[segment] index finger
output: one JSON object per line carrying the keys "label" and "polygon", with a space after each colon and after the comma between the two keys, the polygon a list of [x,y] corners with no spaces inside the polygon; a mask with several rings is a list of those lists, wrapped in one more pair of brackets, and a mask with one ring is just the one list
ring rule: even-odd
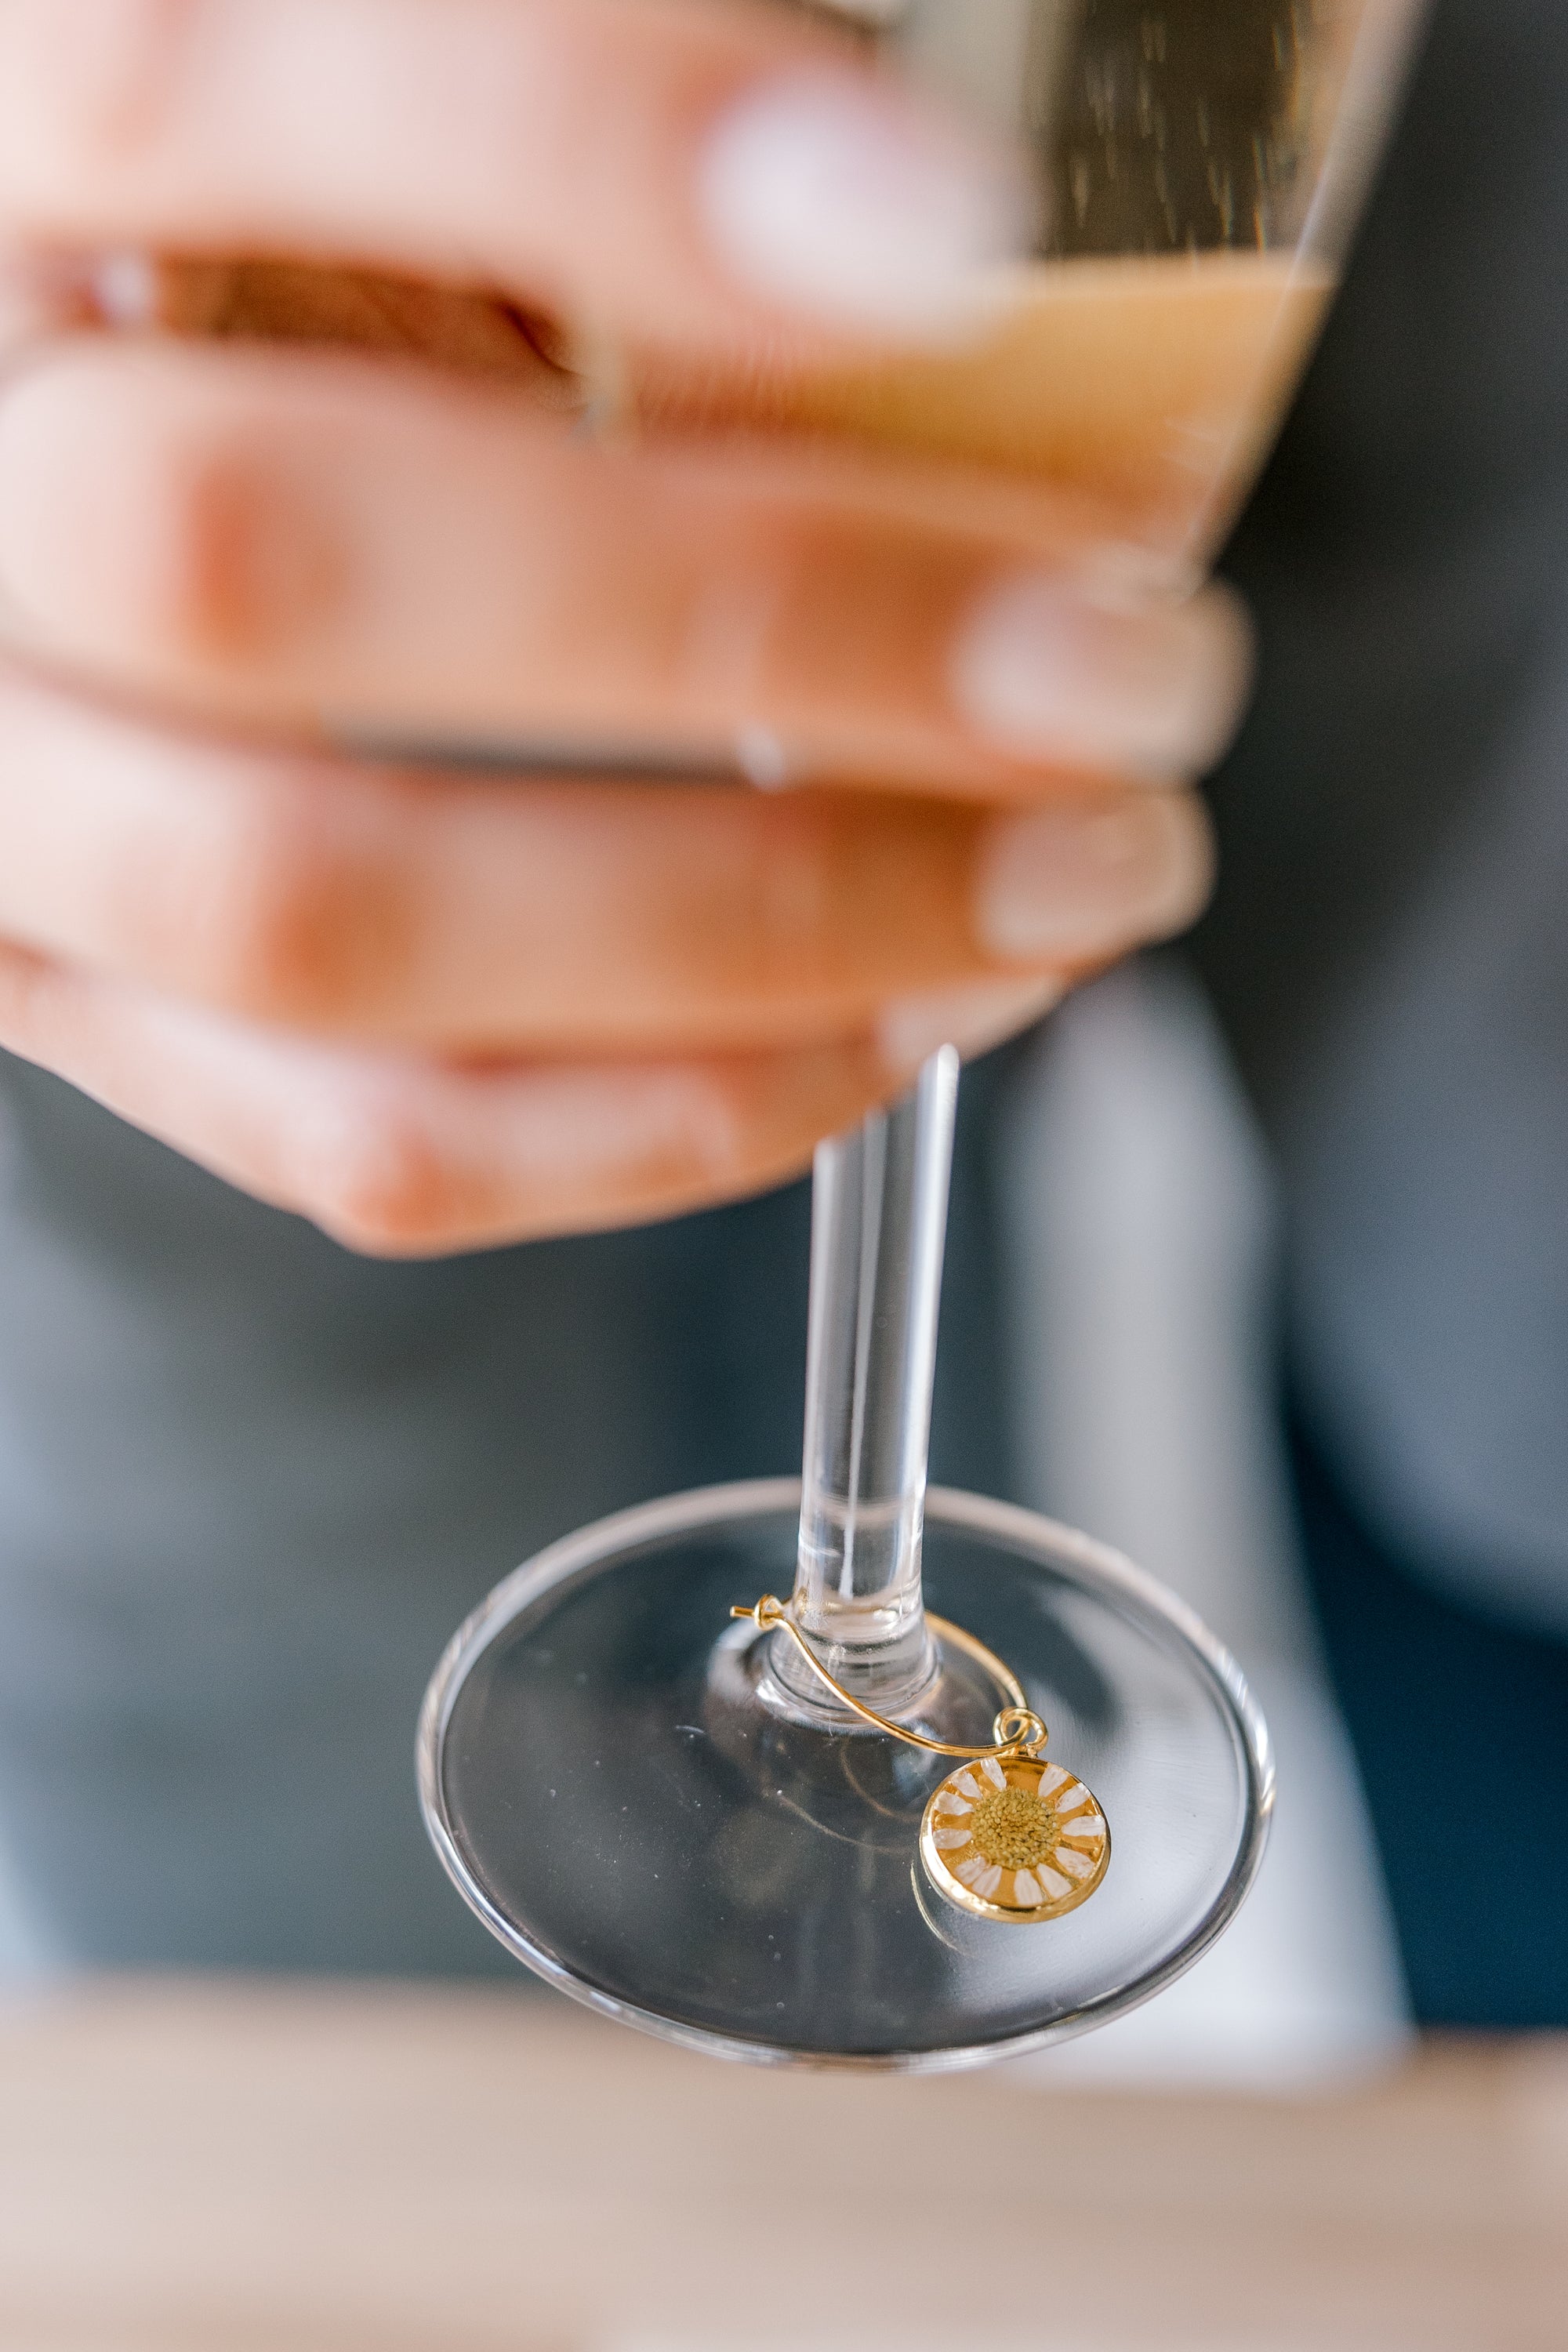
{"label": "index finger", "polygon": [[11,0],[0,12],[0,227],[12,236],[197,252],[290,252],[506,286],[566,317],[641,341],[732,352],[765,332],[790,344],[942,336],[963,315],[975,270],[1012,249],[1026,214],[1014,171],[921,101],[895,89],[837,37],[775,9],[709,0]]}

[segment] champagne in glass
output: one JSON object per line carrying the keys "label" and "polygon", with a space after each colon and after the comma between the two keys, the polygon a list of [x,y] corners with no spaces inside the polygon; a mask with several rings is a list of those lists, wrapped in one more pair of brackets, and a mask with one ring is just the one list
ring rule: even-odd
{"label": "champagne in glass", "polygon": [[766,426],[852,437],[1050,486],[1079,504],[1083,532],[1148,551],[1188,585],[1210,559],[1268,447],[1327,308],[1418,14],[1418,0],[837,0],[815,13],[862,26],[882,54],[983,117],[1033,157],[1041,198],[1035,252],[975,289],[976,330],[952,351],[827,372],[760,365],[698,373],[653,350],[631,357],[631,401],[648,424]]}

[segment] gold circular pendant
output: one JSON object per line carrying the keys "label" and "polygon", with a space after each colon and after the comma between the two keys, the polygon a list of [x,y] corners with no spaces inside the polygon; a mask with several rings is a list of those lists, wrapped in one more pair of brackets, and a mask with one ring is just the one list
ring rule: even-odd
{"label": "gold circular pendant", "polygon": [[1059,1917],[1083,1903],[1100,1885],[1109,1864],[1111,1840],[1105,1818],[1089,1788],[1061,1767],[1038,1757],[1023,1754],[990,1758],[964,1766],[943,1780],[929,1799],[922,1820],[920,1849],[929,1875],[942,1895],[979,1917],[1024,1925]]}

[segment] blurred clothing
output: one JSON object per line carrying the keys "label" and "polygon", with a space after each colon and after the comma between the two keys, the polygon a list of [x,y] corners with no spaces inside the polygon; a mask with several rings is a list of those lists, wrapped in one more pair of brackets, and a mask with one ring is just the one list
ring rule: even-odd
{"label": "blurred clothing", "polygon": [[1293,1454],[1299,1527],[1336,1693],[1355,1748],[1395,1923],[1414,2015],[1426,2026],[1516,2031],[1563,2028],[1568,2013],[1568,1645],[1482,1616],[1445,1598],[1426,1562],[1390,1552],[1362,1526],[1310,1440],[1298,1428]]}
{"label": "blurred clothing", "polygon": [[1558,290],[1568,242],[1568,14],[1556,0],[1437,0],[1426,54],[1343,292],[1287,432],[1226,562],[1261,623],[1261,689],[1242,739],[1213,786],[1221,841],[1219,895],[1197,940],[1201,961],[1278,1150],[1288,1231],[1288,1317],[1303,1415],[1362,1517],[1394,1554],[1455,1595],[1541,1630],[1568,1635],[1568,310]]}

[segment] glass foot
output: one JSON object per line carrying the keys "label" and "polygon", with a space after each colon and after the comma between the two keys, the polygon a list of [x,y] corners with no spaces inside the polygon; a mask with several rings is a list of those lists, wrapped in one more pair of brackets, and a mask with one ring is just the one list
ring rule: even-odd
{"label": "glass foot", "polygon": [[[643,1507],[569,1537],[508,1577],[455,1637],[428,1690],[418,1738],[421,1802],[440,1858],[471,1907],[523,1963],[595,2009],[672,2040],[749,2060],[917,2070],[958,2067],[1044,2046],[1120,2015],[1179,1975],[1226,1926],[1257,1873],[1273,1796],[1268,1733],[1236,1664],[1184,1605],[1109,1549],[1031,1514],[939,1488],[928,1497],[923,1569],[929,1603],[1005,1659],[1049,1728],[1048,1758],[1088,1781],[1110,1820],[1113,1852],[1102,1885],[1068,1916],[1024,1926],[973,1916],[939,1892],[920,1859],[921,1812],[952,1763],[885,1738],[820,1728],[762,1700],[771,1637],[728,1620],[731,1604],[791,1590],[798,1531],[799,1484],[783,1479],[701,1491]],[[994,1680],[965,1651],[944,1645],[938,1681],[912,1720],[935,1738],[984,1745],[999,1702]]]}

